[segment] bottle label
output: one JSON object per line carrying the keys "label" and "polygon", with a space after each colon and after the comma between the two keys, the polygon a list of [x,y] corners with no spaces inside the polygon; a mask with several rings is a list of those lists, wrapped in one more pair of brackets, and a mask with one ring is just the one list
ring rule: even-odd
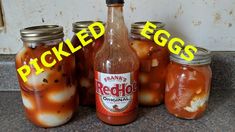
{"label": "bottle label", "polygon": [[137,72],[126,73],[120,74],[108,74],[95,71],[95,77],[96,97],[96,105],[97,111],[101,113],[106,115],[119,116],[123,116],[134,110],[138,107],[138,101],[137,76]]}

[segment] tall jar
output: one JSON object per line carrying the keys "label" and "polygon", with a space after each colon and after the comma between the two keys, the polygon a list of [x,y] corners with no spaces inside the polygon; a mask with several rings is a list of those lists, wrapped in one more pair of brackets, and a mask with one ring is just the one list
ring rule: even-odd
{"label": "tall jar", "polygon": [[[144,37],[143,38],[140,34],[143,29],[146,22],[136,22],[131,25],[131,39],[132,37],[131,45],[134,50],[137,54],[140,61],[140,67],[139,80],[140,84],[139,95],[139,101],[140,105],[149,106],[154,106],[158,105],[162,103],[164,98],[165,83],[165,79],[167,72],[167,66],[169,62],[169,52],[167,48],[167,46],[163,47],[157,45],[154,41],[155,40],[149,40]],[[153,34],[148,34],[153,38],[154,33],[158,30],[163,29],[164,29],[164,24],[160,22],[150,22],[156,25],[157,25],[157,29],[153,32]]]}
{"label": "tall jar", "polygon": [[170,57],[171,61],[168,68],[168,72],[166,81],[165,102],[166,107],[169,112],[177,117],[187,119],[194,119],[198,118],[202,116],[206,109],[210,91],[212,72],[210,66],[211,61],[211,57],[210,52],[203,48],[197,47],[198,51],[195,55],[195,58],[191,61],[186,61],[180,58],[180,56],[172,54]]}
{"label": "tall jar", "polygon": [[[58,49],[59,43],[63,42],[63,37],[64,35],[62,26],[52,25],[46,25],[44,26],[39,26],[26,28],[21,30],[21,35],[23,43],[23,48],[17,53],[16,58],[16,69],[17,69],[24,65],[29,65],[31,72],[27,77],[27,81],[25,83],[18,74],[19,85],[20,85],[23,104],[27,118],[33,123],[38,126],[47,128],[48,127],[53,127],[61,125],[69,121],[73,114],[75,110],[76,100],[76,88],[74,82],[75,60],[74,56],[70,55],[69,57],[62,57],[62,61],[57,61],[57,60],[54,54],[47,55],[45,59],[48,63],[55,61],[57,62],[51,67],[45,67],[40,60],[42,54],[47,51],[51,51],[53,54],[52,48],[55,47]],[[32,60],[36,58],[38,59],[37,63],[40,68],[44,71],[38,75],[35,74],[35,68],[30,63],[31,59]],[[64,43],[63,48],[64,51],[68,51],[68,48]]]}
{"label": "tall jar", "polygon": [[[100,48],[102,43],[103,43],[103,36],[97,39],[94,39],[88,28],[88,26],[95,22],[93,21],[81,21],[73,23],[73,29],[74,35],[72,39],[72,44],[76,46],[81,45],[81,44],[77,36],[76,37],[76,33],[84,29],[86,29],[86,30],[89,35],[89,37],[87,39],[91,38],[93,41],[92,43],[84,47],[75,53],[76,65],[76,77],[78,82],[77,83],[77,88],[79,95],[79,103],[80,105],[89,106],[94,106],[95,104],[95,97],[94,78],[94,73],[93,66],[94,58],[96,51]],[[98,27],[97,30],[95,27],[95,29],[97,33],[100,32]]]}

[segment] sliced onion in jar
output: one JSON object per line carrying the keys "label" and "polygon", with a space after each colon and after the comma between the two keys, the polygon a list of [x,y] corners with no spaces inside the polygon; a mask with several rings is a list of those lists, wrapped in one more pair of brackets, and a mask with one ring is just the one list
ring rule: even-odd
{"label": "sliced onion in jar", "polygon": [[138,57],[142,59],[148,57],[150,50],[151,46],[152,45],[147,42],[139,41],[133,41],[132,43],[132,47],[135,51],[137,53]]}
{"label": "sliced onion in jar", "polygon": [[16,59],[16,63],[19,64],[24,63],[20,61],[22,61],[22,57],[23,57],[26,51],[26,48],[22,48],[17,54]]}
{"label": "sliced onion in jar", "polygon": [[174,87],[176,79],[173,75],[174,74],[168,73],[166,83],[166,92],[168,92]]}
{"label": "sliced onion in jar", "polygon": [[[180,109],[186,106],[187,106],[187,105],[190,101],[192,98],[193,92],[189,89],[191,88],[180,88],[181,90],[179,91],[178,92],[177,96],[176,94],[176,99],[174,101],[175,105],[175,109]],[[181,89],[186,89],[184,90]]]}
{"label": "sliced onion in jar", "polygon": [[196,96],[190,101],[190,105],[183,108],[187,111],[190,112],[194,112],[198,111],[200,107],[203,107],[206,103],[208,99],[208,96],[206,95],[202,96]]}

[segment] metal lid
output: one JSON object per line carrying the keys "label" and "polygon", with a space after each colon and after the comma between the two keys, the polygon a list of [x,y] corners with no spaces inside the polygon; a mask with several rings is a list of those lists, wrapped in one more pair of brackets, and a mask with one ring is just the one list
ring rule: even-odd
{"label": "metal lid", "polygon": [[182,51],[179,55],[173,54],[170,55],[170,60],[181,64],[190,65],[203,65],[210,64],[211,62],[211,52],[206,49],[199,47],[195,47],[197,48],[197,52],[194,55],[194,59],[191,61],[187,61],[183,59],[179,56],[182,53],[184,53],[184,50],[182,50]]}
{"label": "metal lid", "polygon": [[[73,28],[73,32],[76,33],[84,29],[88,29],[89,24],[90,25],[94,23],[95,22],[97,22],[95,21],[78,21],[80,22],[76,22],[72,24]],[[95,30],[99,31],[100,29],[98,27],[94,27]],[[100,22],[104,24],[105,23],[101,21],[96,21],[98,22]],[[88,30],[87,30],[87,32],[91,32]]]}
{"label": "metal lid", "polygon": [[57,39],[59,39],[64,37],[63,28],[62,26],[54,25],[42,25],[40,26],[36,26],[25,28],[20,30],[21,35],[21,39],[26,42],[32,42],[47,41]]}
{"label": "metal lid", "polygon": [[[131,33],[136,34],[140,34],[145,25],[147,21],[142,21],[144,22],[136,22],[131,24]],[[154,35],[154,34],[157,30],[164,29],[165,24],[161,22],[153,21],[149,21],[152,23],[156,25],[157,26],[156,30],[155,28],[153,33],[146,33],[150,35]]]}
{"label": "metal lid", "polygon": [[124,0],[106,0],[106,4],[124,4]]}

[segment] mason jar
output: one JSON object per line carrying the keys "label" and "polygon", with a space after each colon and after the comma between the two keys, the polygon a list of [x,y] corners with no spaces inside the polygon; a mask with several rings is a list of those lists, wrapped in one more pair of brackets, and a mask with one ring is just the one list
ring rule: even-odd
{"label": "mason jar", "polygon": [[167,66],[169,62],[169,52],[167,48],[167,46],[163,47],[162,47],[158,45],[154,42],[153,37],[155,32],[161,29],[164,29],[165,24],[161,22],[150,22],[158,26],[157,27],[153,33],[148,33],[148,35],[150,35],[152,39],[150,40],[144,37],[140,34],[143,29],[146,22],[136,22],[131,25],[131,46],[134,50],[138,56],[140,61],[140,65],[139,80],[140,84],[139,95],[139,101],[140,105],[149,106],[154,106],[158,105],[162,103],[164,98],[165,84],[165,79],[167,72]]}
{"label": "mason jar", "polygon": [[[44,58],[49,62],[56,61],[55,65],[49,68],[44,66],[40,60],[42,54],[47,51],[52,51],[51,49],[54,47],[58,49],[59,43],[63,42],[64,33],[62,27],[57,25],[46,25],[40,26],[30,27],[20,30],[23,43],[23,48],[17,53],[16,58],[16,69],[17,69],[24,65],[30,65],[31,73],[27,76],[27,80],[25,83],[18,74],[19,85],[20,85],[23,104],[27,118],[33,123],[38,126],[43,127],[53,127],[61,125],[69,121],[74,113],[76,104],[76,90],[74,78],[75,64],[75,59],[73,55],[71,55],[68,57],[62,57],[61,61],[56,60],[55,54],[48,55]],[[37,75],[35,73],[35,68],[29,62],[36,58],[38,59],[38,66],[45,71]],[[63,50],[69,52],[68,48],[64,43]]]}
{"label": "mason jar", "polygon": [[[95,96],[94,77],[94,73],[93,66],[95,54],[101,46],[101,45],[103,42],[103,36],[95,40],[88,28],[88,26],[95,22],[96,21],[81,21],[73,23],[73,29],[74,35],[72,39],[72,43],[75,47],[76,46],[82,45],[77,36],[75,34],[84,29],[86,29],[87,32],[85,33],[89,34],[89,37],[86,38],[87,40],[92,38],[93,42],[84,47],[75,53],[76,65],[76,77],[78,82],[77,83],[77,88],[79,95],[79,105],[88,106],[94,106],[95,104]],[[95,28],[96,33],[100,32],[100,29],[99,28]]]}
{"label": "mason jar", "polygon": [[210,67],[211,59],[211,55],[209,51],[203,48],[197,47],[197,51],[193,60],[191,61],[186,61],[182,59],[179,55],[171,54],[170,59],[171,61],[168,67],[168,72],[166,80],[165,101],[165,105],[168,111],[175,116],[180,118],[189,119],[194,119],[198,118],[202,116],[206,109],[210,91],[211,85],[212,72]]}

